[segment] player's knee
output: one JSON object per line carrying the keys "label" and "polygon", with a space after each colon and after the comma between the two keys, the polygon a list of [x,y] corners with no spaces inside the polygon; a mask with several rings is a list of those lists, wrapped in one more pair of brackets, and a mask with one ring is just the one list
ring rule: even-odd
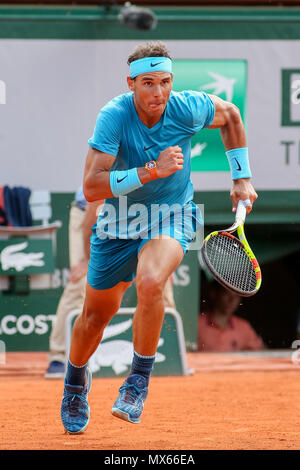
{"label": "player's knee", "polygon": [[82,316],[82,320],[86,329],[90,332],[96,331],[98,332],[104,329],[107,324],[108,324],[109,320],[101,314],[101,312],[95,310],[91,310],[86,308],[83,311]]}
{"label": "player's knee", "polygon": [[163,295],[163,286],[164,288],[163,282],[156,273],[148,272],[143,272],[145,273],[140,273],[136,280],[136,284],[137,292],[139,297],[143,297],[149,301],[152,299]]}

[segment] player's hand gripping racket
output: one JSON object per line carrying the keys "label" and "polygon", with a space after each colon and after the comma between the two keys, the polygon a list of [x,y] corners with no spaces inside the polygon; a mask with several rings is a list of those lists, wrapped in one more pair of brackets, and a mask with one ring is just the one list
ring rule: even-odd
{"label": "player's hand gripping racket", "polygon": [[[233,225],[227,229],[213,232],[208,235],[204,240],[201,252],[203,262],[215,279],[226,288],[235,292],[242,296],[252,296],[259,290],[262,280],[260,267],[246,239],[244,229],[244,224],[246,216],[246,208],[249,200],[244,201],[240,200],[237,208],[235,221]],[[236,231],[239,238],[237,238],[231,234]]]}

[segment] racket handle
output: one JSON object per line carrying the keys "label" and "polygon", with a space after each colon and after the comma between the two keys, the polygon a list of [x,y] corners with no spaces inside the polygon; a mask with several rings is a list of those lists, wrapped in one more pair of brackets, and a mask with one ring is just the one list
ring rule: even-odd
{"label": "racket handle", "polygon": [[249,199],[245,199],[247,200],[239,200],[237,209],[236,214],[236,219],[235,217],[236,222],[238,220],[243,222],[243,223],[245,222],[246,214],[246,208],[251,204]]}

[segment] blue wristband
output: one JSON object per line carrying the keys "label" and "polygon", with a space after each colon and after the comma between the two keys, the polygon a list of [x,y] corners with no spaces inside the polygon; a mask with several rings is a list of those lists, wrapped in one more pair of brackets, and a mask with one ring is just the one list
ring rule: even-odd
{"label": "blue wristband", "polygon": [[226,152],[226,156],[227,156],[231,171],[232,179],[234,180],[242,178],[251,178],[252,176],[249,163],[248,154],[248,147],[243,147],[245,148],[240,148],[232,149]]}
{"label": "blue wristband", "polygon": [[134,190],[139,188],[143,185],[140,180],[138,175],[137,168],[133,168],[128,170],[114,171],[110,171],[110,187],[112,192],[115,197],[127,194]]}

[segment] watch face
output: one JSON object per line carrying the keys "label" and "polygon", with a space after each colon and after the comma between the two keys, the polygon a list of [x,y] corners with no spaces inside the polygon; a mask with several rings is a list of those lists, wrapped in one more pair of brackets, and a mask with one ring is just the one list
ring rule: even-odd
{"label": "watch face", "polygon": [[152,161],[148,162],[147,165],[148,169],[151,169],[156,167],[156,163]]}

